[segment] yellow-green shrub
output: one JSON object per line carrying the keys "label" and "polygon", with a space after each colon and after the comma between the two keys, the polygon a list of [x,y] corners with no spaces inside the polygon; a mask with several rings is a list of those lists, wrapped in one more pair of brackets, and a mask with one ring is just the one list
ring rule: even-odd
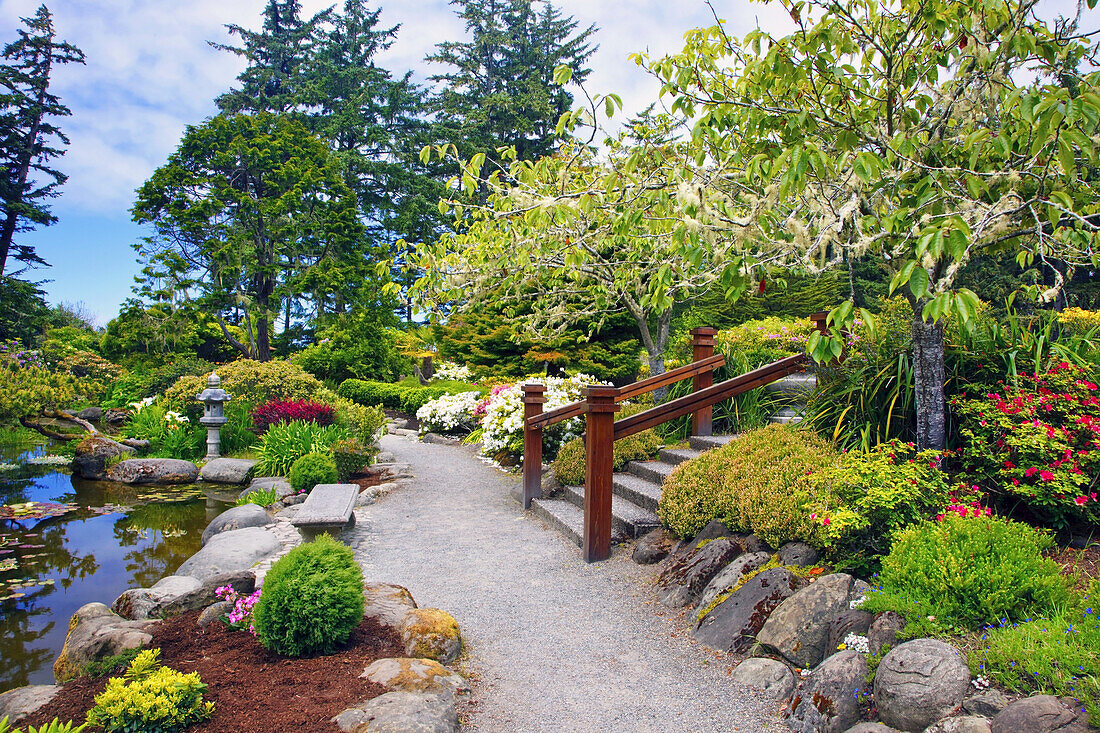
{"label": "yellow-green shrub", "polygon": [[1065,329],[1075,334],[1084,334],[1094,329],[1100,328],[1100,311],[1089,311],[1075,306],[1061,311],[1058,315],[1058,322]]}
{"label": "yellow-green shrub", "polygon": [[[613,456],[614,470],[619,471],[623,470],[628,462],[650,460],[656,457],[664,442],[660,435],[655,430],[649,429],[615,442]],[[586,462],[586,452],[584,440],[578,437],[563,444],[554,462],[553,467],[558,480],[562,485],[581,485],[585,482]]]}
{"label": "yellow-green shrub", "polygon": [[711,520],[716,518],[741,531],[755,534],[774,547],[795,540],[817,543],[815,523],[811,520],[809,507],[816,498],[817,489],[811,476],[836,461],[836,454],[827,442],[811,432],[779,425],[770,425],[761,429],[747,432],[727,445],[679,465],[665,482],[658,514],[665,526],[680,537],[692,537]]}
{"label": "yellow-green shrub", "polygon": [[[243,359],[215,367],[222,382],[221,387],[230,394],[233,399],[259,405],[270,400],[310,400],[332,405],[335,395],[322,382],[291,362],[279,360],[264,362]],[[194,397],[205,389],[207,376],[188,376],[179,378],[165,393],[165,404],[171,409],[179,411],[197,406]]]}
{"label": "yellow-green shrub", "polygon": [[175,733],[208,718],[214,711],[213,703],[203,701],[202,695],[206,688],[197,673],[184,674],[159,665],[159,649],[142,651],[131,663],[123,677],[109,678],[105,690],[95,697],[95,706],[87,713],[87,723],[109,732]]}

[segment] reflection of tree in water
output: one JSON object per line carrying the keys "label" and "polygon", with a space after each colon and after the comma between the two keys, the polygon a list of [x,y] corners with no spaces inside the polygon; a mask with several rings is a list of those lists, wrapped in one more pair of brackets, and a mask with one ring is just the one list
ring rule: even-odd
{"label": "reflection of tree in water", "polygon": [[[49,574],[56,576],[57,583],[64,588],[70,587],[74,581],[84,579],[98,571],[99,565],[92,553],[82,556],[75,555],[66,544],[66,524],[73,519],[73,514],[65,517],[47,520],[29,529],[17,524],[10,524],[1,531],[13,531],[21,544],[44,545],[40,548],[34,548],[17,552],[21,576],[43,576]],[[28,553],[36,557],[25,558]],[[27,533],[38,537],[26,537]]]}
{"label": "reflection of tree in water", "polygon": [[136,547],[125,555],[126,569],[131,578],[130,587],[148,587],[170,574],[185,560],[201,548],[201,534],[207,522],[204,500],[190,502],[156,503],[134,507],[128,515],[115,522],[114,533],[121,547]]}
{"label": "reflection of tree in water", "polygon": [[30,674],[50,664],[57,651],[47,646],[33,649],[34,643],[52,631],[56,622],[52,620],[39,626],[33,623],[34,619],[45,614],[48,619],[51,609],[48,604],[38,602],[55,591],[55,586],[45,586],[30,592],[24,598],[0,602],[0,658],[4,662],[0,667],[0,691],[28,684]]}

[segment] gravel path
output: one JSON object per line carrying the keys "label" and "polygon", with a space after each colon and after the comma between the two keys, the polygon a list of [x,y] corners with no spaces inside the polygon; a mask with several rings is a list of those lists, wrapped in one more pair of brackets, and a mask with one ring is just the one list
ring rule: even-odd
{"label": "gravel path", "polygon": [[420,606],[446,609],[458,619],[468,655],[460,667],[474,685],[473,702],[465,712],[465,730],[507,733],[615,731],[647,732],[779,731],[787,728],[776,720],[774,705],[728,679],[729,663],[693,643],[682,619],[662,617],[651,586],[654,570],[633,564],[625,550],[617,550],[609,561],[586,565],[577,547],[533,517],[526,516],[509,494],[517,480],[478,460],[468,448],[422,443],[385,435],[382,446],[411,467],[416,480],[359,512],[353,542],[367,579],[407,586]]}

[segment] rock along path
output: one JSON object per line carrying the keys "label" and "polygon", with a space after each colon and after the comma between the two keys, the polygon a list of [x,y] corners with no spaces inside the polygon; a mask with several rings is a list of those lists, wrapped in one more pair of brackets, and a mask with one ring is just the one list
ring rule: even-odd
{"label": "rock along path", "polygon": [[658,617],[652,586],[653,569],[635,565],[623,549],[603,563],[584,564],[577,547],[533,517],[526,516],[509,494],[518,480],[478,460],[467,447],[417,443],[401,437],[384,436],[382,446],[410,465],[415,478],[408,486],[357,512],[358,523],[350,538],[367,579],[407,586],[420,606],[443,608],[458,620],[469,655],[461,668],[473,681],[474,701],[464,713],[465,730],[498,733],[623,731],[638,732],[780,731],[787,728],[775,719],[775,705],[727,678],[729,666],[693,643],[683,621]]}

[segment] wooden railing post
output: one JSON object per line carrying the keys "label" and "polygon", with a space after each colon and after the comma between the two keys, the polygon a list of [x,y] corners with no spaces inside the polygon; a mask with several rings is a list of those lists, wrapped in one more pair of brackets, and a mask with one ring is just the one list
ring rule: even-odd
{"label": "wooden railing post", "polygon": [[814,324],[823,337],[828,335],[827,318],[827,312],[817,312],[809,316],[809,318]]}
{"label": "wooden railing post", "polygon": [[586,389],[586,478],[584,504],[583,555],[586,562],[606,560],[610,555],[612,516],[614,421],[614,416],[619,408],[616,401],[619,389],[609,386],[591,386]]}
{"label": "wooden railing post", "polygon": [[529,419],[542,414],[545,401],[545,386],[541,384],[526,384],[522,385],[524,409],[524,440],[522,505],[525,510],[530,508],[532,499],[541,493],[543,432],[542,427],[532,428],[528,425]]}
{"label": "wooden railing post", "polygon": [[[692,341],[693,361],[696,362],[711,357],[714,353],[716,329],[709,327],[701,327],[690,331]],[[712,426],[713,406],[708,406],[693,413],[692,420],[692,436],[712,436]],[[709,370],[693,377],[693,391],[697,392],[713,385],[713,371]]]}

